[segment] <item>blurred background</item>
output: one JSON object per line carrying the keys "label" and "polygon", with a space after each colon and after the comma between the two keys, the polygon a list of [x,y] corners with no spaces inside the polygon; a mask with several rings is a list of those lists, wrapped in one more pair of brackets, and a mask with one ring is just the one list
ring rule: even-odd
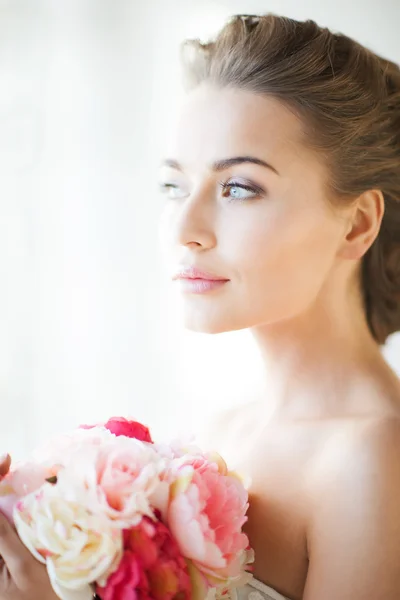
{"label": "blurred background", "polygon": [[[189,429],[217,408],[245,400],[251,393],[249,382],[257,386],[258,356],[246,331],[210,338],[181,330],[162,275],[157,226],[162,201],[157,192],[157,166],[172,113],[180,94],[178,45],[186,36],[208,38],[233,13],[275,12],[302,19],[307,17],[350,35],[387,57],[400,63],[400,0],[335,0],[275,0],[0,0],[0,398],[0,449],[21,457],[46,434],[118,414],[131,415],[151,425],[156,434],[169,435],[184,425]],[[394,335],[384,352],[400,374],[400,338]]]}

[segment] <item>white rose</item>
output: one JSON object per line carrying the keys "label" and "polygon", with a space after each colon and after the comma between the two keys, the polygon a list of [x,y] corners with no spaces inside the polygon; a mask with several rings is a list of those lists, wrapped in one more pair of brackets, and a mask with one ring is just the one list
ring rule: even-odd
{"label": "white rose", "polygon": [[15,526],[22,541],[35,557],[42,563],[46,563],[50,578],[57,594],[63,599],[62,589],[82,591],[95,581],[104,584],[107,578],[116,568],[122,555],[123,540],[121,531],[111,527],[108,521],[93,515],[85,508],[77,503],[70,502],[61,496],[57,485],[45,484],[38,491],[28,495],[18,503],[14,511]]}

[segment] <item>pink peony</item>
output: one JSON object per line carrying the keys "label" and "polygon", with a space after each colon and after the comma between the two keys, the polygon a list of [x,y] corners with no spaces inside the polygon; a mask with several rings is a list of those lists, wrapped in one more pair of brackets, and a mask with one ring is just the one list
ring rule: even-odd
{"label": "pink peony", "polygon": [[112,521],[114,527],[121,529],[129,528],[137,524],[144,515],[153,516],[153,511],[150,505],[150,498],[160,481],[159,475],[163,468],[164,462],[154,450],[152,445],[122,436],[120,437],[111,436],[109,440],[98,446],[87,447],[78,454],[71,456],[69,464],[64,470],[60,471],[58,478],[58,485],[62,487],[65,497],[72,501],[85,504],[93,513]]}
{"label": "pink peony", "polygon": [[57,472],[52,468],[39,464],[27,462],[18,464],[4,477],[0,480],[0,511],[13,523],[13,511],[16,504],[19,499],[28,494],[37,490],[45,483],[47,479],[54,476]]}
{"label": "pink peony", "polygon": [[138,526],[124,532],[124,554],[118,569],[109,577],[105,587],[97,589],[97,594],[104,600],[191,600],[191,585],[186,563],[180,552],[176,543],[167,527],[159,520],[154,521],[145,516]]}
{"label": "pink peony", "polygon": [[194,456],[192,462],[188,456],[178,467],[178,477],[172,485],[167,513],[167,522],[184,556],[192,560],[194,564],[208,580],[210,585],[218,585],[220,582],[237,579],[243,572],[244,557],[249,544],[247,536],[242,532],[242,528],[247,519],[248,495],[243,485],[236,475],[228,472],[222,459],[215,462],[209,462],[205,457]]}

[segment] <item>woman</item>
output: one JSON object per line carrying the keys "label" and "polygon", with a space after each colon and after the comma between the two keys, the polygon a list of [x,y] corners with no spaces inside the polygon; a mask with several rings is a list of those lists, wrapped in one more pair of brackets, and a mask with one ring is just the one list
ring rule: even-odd
{"label": "woman", "polygon": [[[164,224],[170,252],[172,276],[183,295],[185,324],[193,330],[214,333],[251,327],[262,353],[268,387],[265,396],[225,415],[206,433],[209,443],[252,480],[248,532],[255,554],[254,585],[239,592],[240,599],[397,600],[400,596],[400,384],[380,353],[380,347],[391,333],[400,330],[400,70],[343,35],[336,35],[315,25],[269,15],[234,17],[212,43],[187,42],[185,56],[189,90],[172,147],[162,169],[161,182],[167,201]],[[15,581],[9,595],[2,590],[0,599],[54,598],[40,570],[21,547],[9,526],[1,527],[0,550]],[[18,562],[19,552],[29,567],[24,578]]]}

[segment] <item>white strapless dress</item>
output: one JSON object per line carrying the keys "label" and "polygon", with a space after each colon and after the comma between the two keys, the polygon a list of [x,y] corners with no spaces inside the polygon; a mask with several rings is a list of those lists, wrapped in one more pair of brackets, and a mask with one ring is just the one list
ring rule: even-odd
{"label": "white strapless dress", "polygon": [[232,596],[232,600],[289,600],[261,582],[254,578],[253,578],[250,583],[245,586],[234,591]]}

